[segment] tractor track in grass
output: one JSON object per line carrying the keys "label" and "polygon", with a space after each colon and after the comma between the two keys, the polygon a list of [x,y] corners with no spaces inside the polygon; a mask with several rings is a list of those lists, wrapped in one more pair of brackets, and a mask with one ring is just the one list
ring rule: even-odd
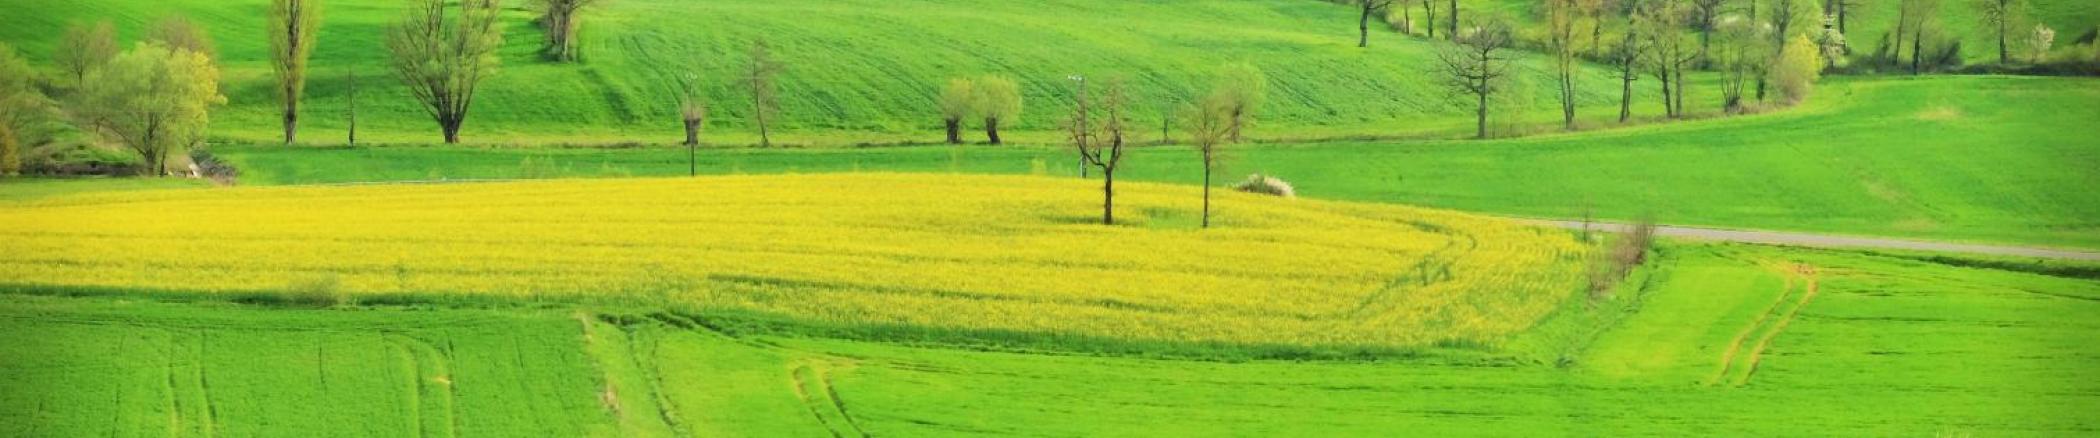
{"label": "tractor track in grass", "polygon": [[1770,306],[1766,307],[1758,316],[1732,338],[1726,351],[1721,355],[1717,371],[1705,381],[1705,386],[1745,386],[1754,374],[1765,350],[1816,295],[1819,289],[1816,268],[1806,265],[1790,265],[1780,268],[1784,281],[1781,291]]}
{"label": "tractor track in grass", "polygon": [[[1655,230],[1658,235],[1685,239],[1817,248],[1842,248],[1921,251],[2092,261],[2100,261],[2100,252],[2096,252],[2025,246],[1987,245],[1936,241],[1761,230],[1744,230],[1658,225]],[[1623,232],[1632,226],[1624,223],[1515,218],[1522,223],[1568,229],[1588,229],[1612,232]]]}

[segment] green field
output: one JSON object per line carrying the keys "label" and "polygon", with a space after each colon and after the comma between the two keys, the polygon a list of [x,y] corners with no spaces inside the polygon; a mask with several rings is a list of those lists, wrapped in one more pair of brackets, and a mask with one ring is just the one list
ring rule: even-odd
{"label": "green field", "polygon": [[1669,246],[1649,281],[1623,289],[1609,306],[1568,308],[1561,316],[1575,320],[1637,307],[1565,361],[1486,364],[1425,358],[1363,362],[1211,362],[985,352],[805,337],[789,332],[748,330],[728,318],[616,308],[368,308],[294,311],[205,302],[8,295],[0,309],[0,327],[17,339],[0,351],[0,382],[12,389],[0,395],[0,433],[16,436],[141,435],[309,435],[872,436],[1169,434],[1174,435],[1265,435],[1317,430],[1330,435],[1989,435],[2080,436],[2100,431],[2100,370],[2085,343],[2100,312],[2100,282],[2011,271],[1963,268],[1887,256],[1733,246]]}
{"label": "green field", "polygon": [[[2100,436],[2100,262],[1870,249],[1834,250],[1664,239],[1546,227],[1511,218],[1579,219],[1987,244],[2100,251],[2100,80],[2090,77],[1825,75],[1806,102],[1722,113],[1722,71],[1693,71],[1683,120],[1663,117],[1655,78],[1635,81],[1632,123],[1617,122],[1617,72],[1595,62],[1577,64],[1578,129],[1563,131],[1540,0],[1458,0],[1469,23],[1494,14],[1517,22],[1510,80],[1493,101],[1492,140],[1471,140],[1474,107],[1433,73],[1444,44],[1373,24],[1369,48],[1356,48],[1356,13],[1342,2],[1314,0],[606,0],[584,14],[579,63],[545,61],[531,0],[505,0],[500,71],[481,87],[461,145],[438,145],[439,129],[386,69],[385,31],[409,4],[402,0],[328,0],[298,145],[282,145],[264,31],[269,0],[0,0],[0,41],[28,58],[56,109],[22,129],[26,158],[63,157],[25,170],[107,169],[132,152],[86,128],[97,113],[52,62],[67,27],[110,20],[127,48],[164,16],[186,15],[216,38],[226,105],[213,108],[205,152],[232,171],[203,178],[0,176],[0,437],[423,436],[677,437],[1166,436]],[[1202,160],[1175,118],[1231,64],[1265,71],[1267,99],[1206,188]],[[1127,81],[1132,147],[1108,192],[1097,170],[1086,176],[1064,129],[1076,76]],[[961,146],[944,145],[935,97],[948,79],[993,74],[1018,80],[1026,109],[994,147],[970,121]],[[758,39],[786,63],[773,148],[759,148],[748,93],[733,77]],[[2072,61],[2092,51],[2100,1],[2031,0],[2033,18],[2058,30],[2056,55]],[[1995,41],[1976,18],[1979,2],[1942,0],[1937,30],[1959,39],[1969,65],[1995,61]],[[702,147],[682,148],[675,82],[696,74],[712,109]],[[1851,48],[1869,54],[1904,0],[1855,1]],[[1253,173],[1288,180],[1296,196],[1270,196],[1225,188]],[[351,68],[361,77],[357,146],[345,146]]]}
{"label": "green field", "polygon": [[[1254,145],[1235,149],[1223,177],[1232,180],[1255,172],[1286,178],[1308,197],[1402,203],[1531,217],[1580,218],[1587,209],[1602,218],[1632,219],[1646,214],[1670,224],[1810,231],[2092,248],[2100,246],[2100,194],[2088,189],[2100,184],[2100,149],[2090,129],[2072,128],[2100,118],[2100,83],[2090,79],[1964,77],[1911,79],[1836,79],[1823,85],[1823,98],[1806,107],[1774,114],[1506,140]],[[686,174],[686,151],[681,149],[449,148],[287,148],[265,147],[222,148],[219,153],[242,168],[244,184],[299,184],[353,181],[654,176]],[[1077,175],[1073,157],[1065,148],[908,147],[841,150],[704,150],[698,156],[700,173],[728,174],[885,171]],[[1201,181],[1197,154],[1181,147],[1143,148],[1128,160],[1124,178],[1185,183]]]}
{"label": "green field", "polygon": [[[692,71],[709,79],[710,143],[756,144],[747,94],[732,80],[750,42],[765,37],[788,67],[783,74],[780,142],[809,145],[940,141],[941,124],[933,99],[947,79],[1003,73],[1021,82],[1026,102],[1014,139],[1037,143],[1056,142],[1071,106],[1071,75],[1128,78],[1133,96],[1131,111],[1139,126],[1158,126],[1163,108],[1176,110],[1209,89],[1216,71],[1230,63],[1247,62],[1266,70],[1271,97],[1261,113],[1259,138],[1316,138],[1375,135],[1455,136],[1470,124],[1463,100],[1446,96],[1428,73],[1433,45],[1383,31],[1369,50],[1355,48],[1354,17],[1347,8],[1310,0],[1121,2],[1096,0],[1028,2],[997,0],[864,0],[816,3],[734,1],[620,0],[590,14],[581,35],[583,63],[565,65],[542,62],[535,51],[542,35],[522,9],[510,15],[501,71],[484,86],[466,128],[467,142],[485,144],[567,144],[671,143],[680,139],[674,80]],[[279,113],[271,97],[263,25],[264,0],[215,0],[59,2],[17,0],[0,37],[45,63],[66,24],[92,17],[113,19],[128,42],[159,16],[181,13],[201,22],[220,43],[230,104],[215,116],[214,136],[226,141],[266,143],[282,137]],[[370,143],[437,143],[438,129],[384,70],[383,29],[399,15],[398,3],[381,0],[339,0],[328,4],[305,106],[304,140],[341,145],[347,118],[347,68],[358,67],[366,88],[360,101],[360,140]],[[1515,87],[1512,106],[1540,123],[1557,117],[1543,59],[1527,56],[1522,66],[1529,83]],[[1584,102],[1616,105],[1618,86],[1602,68],[1585,70]],[[1647,98],[1640,109],[1645,116],[1661,112]],[[1616,117],[1596,110],[1590,118]],[[1644,98],[1656,90],[1638,87]]]}

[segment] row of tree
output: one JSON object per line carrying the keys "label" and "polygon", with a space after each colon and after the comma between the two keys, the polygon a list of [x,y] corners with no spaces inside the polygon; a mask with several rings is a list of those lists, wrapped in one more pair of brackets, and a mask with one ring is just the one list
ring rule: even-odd
{"label": "row of tree", "polygon": [[[1223,146],[1241,141],[1241,133],[1265,98],[1267,78],[1259,69],[1247,64],[1233,64],[1223,68],[1210,92],[1182,109],[1185,132],[1202,165],[1203,179],[1202,227],[1211,226],[1211,193],[1213,176],[1224,160]],[[1072,76],[1077,83],[1074,111],[1066,122],[1069,141],[1075,146],[1084,178],[1087,168],[1099,169],[1103,182],[1103,224],[1114,225],[1114,191],[1115,173],[1124,162],[1131,125],[1127,117],[1129,101],[1124,81],[1119,78],[1108,79],[1098,106],[1092,96],[1085,76]]]}

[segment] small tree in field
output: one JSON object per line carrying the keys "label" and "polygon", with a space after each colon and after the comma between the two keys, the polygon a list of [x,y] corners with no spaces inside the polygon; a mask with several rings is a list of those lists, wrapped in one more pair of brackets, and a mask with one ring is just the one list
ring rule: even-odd
{"label": "small tree in field", "polygon": [[1212,176],[1224,160],[1221,148],[1229,141],[1233,126],[1233,101],[1221,90],[1199,101],[1184,118],[1187,122],[1188,136],[1200,155],[1203,172],[1203,205],[1202,226],[1207,229],[1210,225]]}
{"label": "small tree in field", "polygon": [[749,89],[753,110],[753,118],[761,135],[761,147],[770,147],[769,118],[778,111],[778,100],[776,82],[776,77],[784,68],[782,64],[774,58],[770,46],[764,39],[753,42],[748,54],[749,59],[742,73],[742,80]]}
{"label": "small tree in field", "polygon": [[1770,28],[1735,16],[1724,17],[1717,25],[1718,36],[1708,56],[1714,67],[1722,72],[1720,86],[1723,96],[1723,109],[1731,114],[1744,111],[1744,94],[1750,81],[1762,78],[1772,52],[1767,41]]}
{"label": "small tree in field", "polygon": [[91,73],[88,78],[91,86],[83,89],[77,113],[139,154],[150,171],[160,175],[167,175],[166,162],[171,150],[196,144],[203,138],[209,123],[209,107],[226,101],[218,92],[218,70],[206,56],[186,50],[168,48],[155,42],[148,42],[111,60],[108,65]]}
{"label": "small tree in field", "polygon": [[541,15],[539,21],[546,31],[546,39],[543,52],[549,59],[559,62],[567,62],[576,60],[576,52],[574,42],[576,32],[580,24],[580,16],[587,7],[597,4],[599,0],[537,0]]}
{"label": "small tree in field", "polygon": [[1787,42],[1771,69],[1772,81],[1776,86],[1783,101],[1789,104],[1795,104],[1804,100],[1809,96],[1823,66],[1817,45],[1805,36],[1796,35]]}
{"label": "small tree in field", "polygon": [[66,30],[54,54],[56,63],[68,74],[75,78],[75,85],[82,85],[91,71],[104,65],[117,55],[120,50],[116,41],[114,27],[110,22],[102,21],[90,28],[73,25]]}
{"label": "small tree in field", "polygon": [[1477,138],[1488,138],[1487,127],[1490,97],[1501,89],[1503,80],[1509,73],[1510,58],[1506,52],[1514,43],[1510,28],[1506,21],[1492,19],[1486,24],[1472,29],[1461,35],[1454,43],[1439,50],[1437,67],[1446,87],[1456,94],[1470,95],[1476,102]]}
{"label": "small tree in field", "polygon": [[1104,177],[1103,188],[1103,225],[1114,225],[1114,176],[1124,156],[1125,131],[1127,124],[1123,112],[1126,102],[1122,81],[1111,79],[1108,84],[1102,106],[1107,115],[1097,132],[1089,127],[1093,125],[1085,121],[1091,118],[1090,102],[1084,90],[1085,82],[1081,82],[1082,89],[1071,124],[1071,139],[1077,148],[1083,164],[1099,168]]}
{"label": "small tree in field", "polygon": [[1558,86],[1558,99],[1561,104],[1565,129],[1575,129],[1576,105],[1576,79],[1581,61],[1580,54],[1584,46],[1590,44],[1591,35],[1584,31],[1586,24],[1593,20],[1588,11],[1592,10],[1576,0],[1545,0],[1547,20],[1546,32],[1548,53],[1553,57],[1555,79]]}
{"label": "small tree in field", "polygon": [[682,122],[685,135],[684,145],[689,149],[689,176],[697,176],[697,148],[700,142],[699,135],[704,125],[708,110],[700,84],[700,80],[697,74],[690,74],[681,80],[679,102]]}
{"label": "small tree in field", "polygon": [[1240,141],[1243,129],[1252,122],[1253,115],[1266,99],[1267,83],[1266,75],[1258,68],[1250,64],[1241,63],[1226,66],[1220,74],[1211,97],[1227,112],[1229,125],[1229,140],[1236,143]]}
{"label": "small tree in field", "polygon": [[1999,63],[2003,64],[2011,62],[2009,43],[2013,30],[2024,20],[2027,7],[2026,0],[1973,0],[1981,24],[1990,30],[1996,39]]}
{"label": "small tree in field", "polygon": [[205,30],[184,16],[171,16],[158,21],[147,35],[147,40],[159,42],[168,48],[186,50],[216,60],[218,56],[215,45]]}
{"label": "small tree in field", "polygon": [[995,145],[1004,144],[999,134],[999,128],[1002,121],[1010,121],[1016,119],[1024,108],[1018,85],[1012,79],[1002,76],[992,75],[983,77],[974,83],[974,102],[972,111],[983,118],[989,143]]}
{"label": "small tree in field", "polygon": [[308,60],[316,44],[320,26],[320,0],[272,0],[271,7],[268,13],[269,23],[267,34],[271,50],[271,66],[276,81],[273,89],[280,103],[284,133],[284,144],[290,144],[296,141],[299,108],[307,78]]}
{"label": "small tree in field", "polygon": [[493,74],[497,63],[495,53],[502,43],[501,8],[498,0],[462,0],[455,13],[446,14],[447,0],[414,0],[401,21],[389,29],[386,43],[391,55],[391,66],[395,74],[440,126],[446,143],[455,145],[482,80]]}
{"label": "small tree in field", "polygon": [[962,122],[971,116],[974,105],[975,93],[973,81],[966,78],[956,78],[949,81],[942,89],[937,99],[937,106],[942,116],[946,134],[946,142],[950,144],[962,144],[961,136]]}

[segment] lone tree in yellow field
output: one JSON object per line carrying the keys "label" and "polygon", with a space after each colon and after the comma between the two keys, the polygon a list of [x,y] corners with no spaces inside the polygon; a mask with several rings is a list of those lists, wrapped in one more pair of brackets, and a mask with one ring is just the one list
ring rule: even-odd
{"label": "lone tree in yellow field", "polygon": [[1124,157],[1125,131],[1127,123],[1123,115],[1126,99],[1121,79],[1110,79],[1102,106],[1106,117],[1098,132],[1093,132],[1086,121],[1091,118],[1090,103],[1082,82],[1073,119],[1070,123],[1071,138],[1077,148],[1083,163],[1101,169],[1103,177],[1103,225],[1114,225],[1114,176]]}
{"label": "lone tree in yellow field", "polygon": [[1228,141],[1234,128],[1233,117],[1234,102],[1226,93],[1214,93],[1196,103],[1186,118],[1188,134],[1201,158],[1203,174],[1203,202],[1202,225],[1205,229],[1210,226],[1212,177],[1223,160],[1220,148]]}
{"label": "lone tree in yellow field", "polygon": [[276,81],[273,90],[280,100],[285,144],[293,144],[296,139],[299,106],[307,79],[308,60],[315,46],[320,27],[320,0],[273,0],[269,12],[268,36],[271,49],[271,65]]}
{"label": "lone tree in yellow field", "polygon": [[89,86],[81,91],[77,113],[102,131],[116,138],[141,156],[147,171],[167,176],[167,159],[172,150],[193,145],[203,138],[209,123],[209,106],[226,102],[216,89],[220,74],[209,58],[202,54],[149,41],[117,57],[87,76]]}
{"label": "lone tree in yellow field", "polygon": [[1019,87],[1012,79],[997,75],[990,75],[979,79],[974,85],[975,104],[973,111],[976,115],[983,117],[989,144],[1000,145],[1003,141],[999,134],[1000,122],[1017,119],[1023,108]]}
{"label": "lone tree in yellow field", "polygon": [[391,54],[391,68],[427,112],[440,125],[446,144],[458,144],[460,129],[467,117],[480,83],[494,72],[498,61],[494,54],[502,44],[501,8],[499,0],[464,0],[459,3],[457,13],[446,14],[446,0],[414,0],[399,23],[389,29],[386,44]]}

